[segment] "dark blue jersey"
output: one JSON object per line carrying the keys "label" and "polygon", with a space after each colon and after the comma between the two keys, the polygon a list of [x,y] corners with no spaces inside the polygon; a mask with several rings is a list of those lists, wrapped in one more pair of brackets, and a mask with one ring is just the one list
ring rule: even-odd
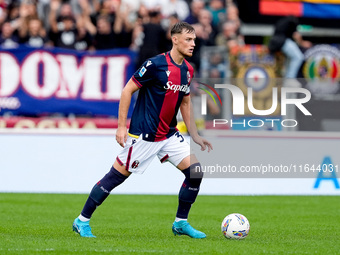
{"label": "dark blue jersey", "polygon": [[130,124],[129,133],[136,136],[143,134],[143,139],[149,141],[161,141],[173,135],[177,130],[176,126],[177,122],[176,117],[183,98],[184,96],[188,96],[190,92],[189,86],[193,76],[193,68],[185,59],[181,65],[177,65],[172,59],[169,52],[168,52],[149,59],[136,71],[132,78],[136,85],[140,88],[137,100],[135,105]]}

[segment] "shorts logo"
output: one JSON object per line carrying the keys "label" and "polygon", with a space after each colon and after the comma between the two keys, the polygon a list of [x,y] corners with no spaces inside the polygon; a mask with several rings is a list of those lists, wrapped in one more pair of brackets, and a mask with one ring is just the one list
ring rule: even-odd
{"label": "shorts logo", "polygon": [[133,139],[131,143],[131,145],[134,145],[136,143],[136,139]]}
{"label": "shorts logo", "polygon": [[139,165],[140,162],[137,160],[136,160],[132,163],[131,168],[136,169]]}

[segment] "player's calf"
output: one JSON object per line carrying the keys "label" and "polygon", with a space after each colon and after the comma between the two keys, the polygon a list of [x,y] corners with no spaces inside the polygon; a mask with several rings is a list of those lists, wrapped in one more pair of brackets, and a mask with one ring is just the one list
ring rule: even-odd
{"label": "player's calf", "polygon": [[193,238],[205,238],[206,234],[193,228],[187,221],[188,216],[191,206],[195,201],[199,192],[200,185],[203,177],[203,173],[201,170],[201,166],[199,163],[195,163],[188,168],[182,171],[186,178],[183,183],[179,192],[179,203],[175,221],[172,227],[172,232],[176,235],[187,235]]}
{"label": "player's calf", "polygon": [[179,219],[187,219],[191,206],[194,203],[199,192],[200,185],[203,177],[203,172],[201,171],[201,167],[200,163],[196,163],[185,169],[182,171],[186,178],[185,179],[180,189],[179,194],[179,204],[176,216]]}
{"label": "player's calf", "polygon": [[90,219],[93,213],[99,205],[101,205],[108,196],[113,189],[122,183],[127,179],[127,176],[125,176],[119,172],[113,167],[112,167],[110,171],[96,184],[93,187],[81,213],[81,215],[85,217],[86,218]]}

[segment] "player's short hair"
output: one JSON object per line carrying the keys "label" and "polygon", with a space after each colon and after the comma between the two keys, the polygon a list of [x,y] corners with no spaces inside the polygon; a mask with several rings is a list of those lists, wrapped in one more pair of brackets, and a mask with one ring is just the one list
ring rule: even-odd
{"label": "player's short hair", "polygon": [[171,29],[171,36],[173,36],[175,34],[180,34],[185,31],[185,32],[190,33],[194,32],[195,30],[193,26],[186,22],[179,22],[175,24],[174,24],[172,28]]}

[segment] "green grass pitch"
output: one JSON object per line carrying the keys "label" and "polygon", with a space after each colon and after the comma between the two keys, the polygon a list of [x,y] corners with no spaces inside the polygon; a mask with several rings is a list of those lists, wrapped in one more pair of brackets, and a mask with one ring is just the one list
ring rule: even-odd
{"label": "green grass pitch", "polygon": [[[175,236],[170,232],[177,206],[177,196],[149,195],[111,195],[95,213],[91,221],[92,231],[98,237],[93,239],[81,238],[72,231],[72,222],[78,215],[88,195],[76,194],[22,194],[0,193],[0,254],[340,254],[340,196],[199,196],[190,213],[189,222],[196,228],[206,233],[208,238],[200,240],[192,239],[186,236]],[[243,240],[228,240],[224,238],[220,230],[221,221],[228,213],[238,212],[244,214],[249,220],[251,227],[249,236]]]}

